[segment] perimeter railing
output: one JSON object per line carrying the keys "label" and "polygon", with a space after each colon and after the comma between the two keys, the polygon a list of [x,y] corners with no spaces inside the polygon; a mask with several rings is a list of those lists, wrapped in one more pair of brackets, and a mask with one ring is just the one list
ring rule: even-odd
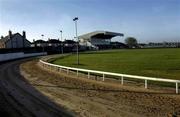
{"label": "perimeter railing", "polygon": [[163,82],[174,83],[176,88],[176,94],[178,94],[178,85],[180,82],[180,80],[166,79],[161,78],[147,77],[142,76],[130,75],[125,74],[115,73],[100,71],[92,70],[77,68],[69,67],[58,65],[53,64],[46,62],[42,60],[39,61],[39,62],[42,67],[45,68],[50,68],[54,67],[56,70],[60,72],[65,69],[67,74],[69,74],[70,69],[71,71],[75,71],[78,77],[80,71],[81,72],[87,73],[87,77],[90,78],[90,75],[94,73],[95,74],[103,75],[102,76],[102,81],[104,81],[106,76],[108,75],[109,76],[117,76],[121,78],[121,83],[123,86],[124,80],[124,78],[128,78],[137,79],[144,80],[144,87],[147,88],[148,86],[148,81],[156,81]]}

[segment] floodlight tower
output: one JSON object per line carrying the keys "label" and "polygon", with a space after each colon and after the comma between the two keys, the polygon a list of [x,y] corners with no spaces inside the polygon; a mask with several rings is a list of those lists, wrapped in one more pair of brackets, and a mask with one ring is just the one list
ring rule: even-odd
{"label": "floodlight tower", "polygon": [[77,33],[77,25],[78,17],[76,17],[72,20],[76,23],[75,24],[76,35],[77,41],[77,65],[79,65],[79,41]]}
{"label": "floodlight tower", "polygon": [[63,41],[62,32],[64,31],[60,30],[61,36],[61,54],[63,54]]}
{"label": "floodlight tower", "polygon": [[[43,50],[42,51],[44,52],[44,43],[42,43],[42,48]],[[42,36],[42,41],[44,38],[44,34],[40,35]]]}

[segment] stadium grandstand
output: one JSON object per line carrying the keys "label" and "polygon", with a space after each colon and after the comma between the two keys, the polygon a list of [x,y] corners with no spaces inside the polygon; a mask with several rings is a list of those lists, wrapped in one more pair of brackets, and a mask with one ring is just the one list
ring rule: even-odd
{"label": "stadium grandstand", "polygon": [[103,49],[110,48],[111,46],[111,40],[113,37],[120,36],[124,36],[124,34],[120,33],[105,31],[95,31],[93,32],[92,32],[82,35],[78,37],[79,39],[79,44],[82,46],[84,46],[90,49]]}

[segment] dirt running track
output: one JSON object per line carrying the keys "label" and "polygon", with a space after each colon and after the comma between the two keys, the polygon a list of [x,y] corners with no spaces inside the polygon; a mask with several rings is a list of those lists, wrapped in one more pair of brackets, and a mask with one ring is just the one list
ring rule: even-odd
{"label": "dirt running track", "polygon": [[68,117],[75,116],[74,114],[68,111],[65,111],[65,109],[59,106],[58,106],[33,87],[20,75],[20,71],[19,67],[22,62],[27,61],[26,59],[24,60],[19,60],[11,62],[8,62],[0,65],[0,111],[1,117],[61,117],[63,116]]}
{"label": "dirt running track", "polygon": [[99,82],[91,80],[85,78],[81,78],[66,76],[65,74],[61,74],[45,70],[41,68],[37,65],[38,60],[32,60],[34,61],[29,61],[21,65],[21,72],[25,77],[34,87],[52,100],[57,104],[69,109],[77,115],[81,117],[180,117],[180,96],[173,93],[157,92],[153,90],[135,87],[124,86],[110,83]]}

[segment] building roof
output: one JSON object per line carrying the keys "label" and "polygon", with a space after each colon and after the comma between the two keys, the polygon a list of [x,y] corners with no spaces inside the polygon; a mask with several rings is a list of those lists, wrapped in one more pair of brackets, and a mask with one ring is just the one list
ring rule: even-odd
{"label": "building roof", "polygon": [[92,32],[79,36],[79,38],[90,40],[88,39],[92,38],[96,38],[99,39],[97,38],[102,39],[110,39],[116,36],[124,36],[124,34],[120,33],[105,31],[95,31],[93,32]]}
{"label": "building roof", "polygon": [[64,43],[67,44],[74,44],[77,43],[73,40],[65,40]]}
{"label": "building roof", "polygon": [[46,42],[51,43],[60,43],[62,42],[57,39],[50,39]]}
{"label": "building roof", "polygon": [[[10,38],[8,34],[7,36],[6,36],[1,39],[0,40],[0,44],[1,42],[5,43],[10,40]],[[12,34],[11,38],[12,38],[17,35],[20,35],[21,37],[23,36],[19,33],[14,33],[16,34]],[[31,42],[30,41],[26,39],[30,44]]]}
{"label": "building roof", "polygon": [[33,42],[34,43],[45,43],[47,42],[41,39],[40,39]]}
{"label": "building roof", "polygon": [[[0,42],[4,42],[4,43],[8,41],[9,39],[10,41],[10,38],[8,34],[7,36],[6,36],[1,39],[0,38]],[[16,34],[12,34],[12,38],[16,35],[21,35],[18,33],[14,33]]]}

